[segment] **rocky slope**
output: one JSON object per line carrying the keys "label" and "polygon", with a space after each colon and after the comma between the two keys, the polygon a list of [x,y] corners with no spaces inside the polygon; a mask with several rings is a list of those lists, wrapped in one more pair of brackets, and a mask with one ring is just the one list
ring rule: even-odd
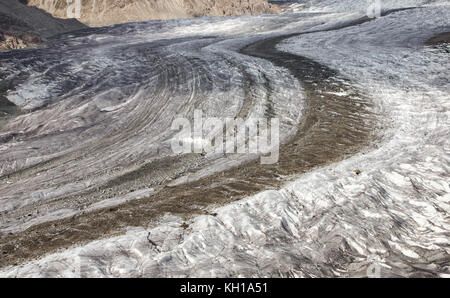
{"label": "rocky slope", "polygon": [[[83,23],[90,26],[102,26],[120,23],[144,21],[148,20],[208,16],[225,16],[247,14],[280,13],[278,6],[269,3],[265,0],[240,0],[236,1],[222,0],[82,0],[81,5],[81,12],[79,20]],[[65,0],[28,0],[28,5],[35,6],[45,10],[54,16],[60,18],[66,18],[68,5]]]}
{"label": "rocky slope", "polygon": [[18,49],[34,45],[41,42],[51,36],[59,33],[71,31],[83,28],[86,26],[73,19],[58,19],[41,9],[24,5],[25,1],[13,0],[0,0],[0,51],[5,50]]}

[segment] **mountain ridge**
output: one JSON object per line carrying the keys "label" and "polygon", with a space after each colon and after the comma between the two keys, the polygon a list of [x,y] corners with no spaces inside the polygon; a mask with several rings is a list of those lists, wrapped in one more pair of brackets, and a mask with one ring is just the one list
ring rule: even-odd
{"label": "mountain ridge", "polygon": [[[225,16],[249,14],[260,14],[279,13],[281,12],[278,6],[270,3],[266,0],[240,0],[236,1],[222,0],[81,0],[80,15],[77,19],[87,25],[93,27],[103,26],[129,22],[137,22],[151,20],[211,16]],[[69,5],[65,0],[25,0],[29,6],[34,6],[50,13],[55,17],[60,18],[66,18]]]}

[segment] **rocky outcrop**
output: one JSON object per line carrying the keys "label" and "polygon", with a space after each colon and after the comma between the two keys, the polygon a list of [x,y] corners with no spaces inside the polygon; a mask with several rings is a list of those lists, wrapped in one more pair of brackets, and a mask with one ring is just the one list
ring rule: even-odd
{"label": "rocky outcrop", "polygon": [[27,24],[21,20],[12,16],[5,14],[0,12],[0,51],[8,50],[13,49],[20,49],[43,42],[42,41],[41,37]]}
{"label": "rocky outcrop", "polygon": [[[253,14],[280,13],[278,6],[269,3],[265,0],[237,0],[233,1],[227,0],[81,0],[81,7],[79,19],[83,23],[90,26],[102,26],[120,23],[144,21],[156,19],[164,19],[209,16],[225,16],[247,14]],[[66,0],[28,0],[28,5],[35,6],[45,10],[54,16],[60,18],[67,18],[69,5]]]}
{"label": "rocky outcrop", "polygon": [[33,34],[21,32],[11,32],[0,30],[0,51],[10,50],[17,49],[22,49],[28,47],[33,46],[42,42],[42,38],[40,36]]}

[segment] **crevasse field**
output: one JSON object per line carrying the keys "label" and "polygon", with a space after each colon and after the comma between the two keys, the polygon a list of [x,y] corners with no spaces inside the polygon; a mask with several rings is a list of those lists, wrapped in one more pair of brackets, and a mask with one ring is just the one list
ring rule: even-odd
{"label": "crevasse field", "polygon": [[[367,1],[318,0],[295,3],[282,15],[187,19],[133,23],[80,31],[55,37],[47,48],[0,54],[0,75],[18,85],[4,96],[25,111],[0,127],[0,249],[6,251],[0,277],[417,277],[450,277],[450,63],[448,45],[425,46],[427,40],[450,29],[450,3],[446,1],[382,1],[380,17],[367,18]],[[175,156],[170,150],[171,122],[179,116],[190,118],[199,106],[207,116],[252,118],[266,116],[268,108],[280,121],[282,149],[280,165],[262,178],[257,166],[246,166],[254,157],[243,155]],[[113,228],[103,231],[92,223],[119,207],[121,216],[107,215]],[[289,165],[291,138],[306,150],[294,151],[304,158]],[[32,245],[44,247],[34,254]],[[178,192],[190,198],[185,203]],[[128,220],[126,214],[141,214]],[[50,239],[46,243],[34,239]]]}

